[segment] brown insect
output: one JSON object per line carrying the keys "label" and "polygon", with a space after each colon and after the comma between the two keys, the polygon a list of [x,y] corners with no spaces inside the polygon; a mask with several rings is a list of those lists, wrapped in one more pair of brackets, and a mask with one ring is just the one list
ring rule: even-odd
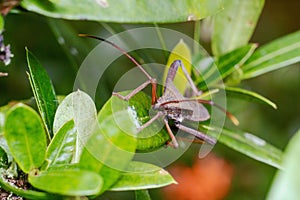
{"label": "brown insect", "polygon": [[[201,140],[213,145],[216,143],[216,139],[212,138],[201,132],[184,125],[181,123],[185,120],[197,122],[208,120],[210,115],[206,108],[201,104],[208,104],[216,107],[223,111],[232,122],[237,126],[239,122],[233,115],[223,108],[212,101],[196,98],[200,93],[187,71],[181,60],[175,60],[169,68],[164,87],[163,93],[161,97],[157,97],[157,80],[150,75],[139,63],[124,50],[115,44],[102,38],[85,34],[81,34],[78,36],[94,38],[108,43],[120,51],[132,61],[145,75],[148,79],[147,81],[140,85],[128,94],[129,95],[124,96],[119,93],[113,92],[113,95],[123,100],[128,101],[132,97],[149,85],[151,85],[152,101],[152,109],[157,112],[153,117],[139,128],[140,131],[147,127],[156,120],[163,118],[164,124],[171,139],[171,142],[167,144],[176,148],[179,146],[176,138],[175,137],[169,124],[169,120],[172,120],[177,128],[192,135]],[[184,97],[177,89],[173,82],[179,68],[180,66],[192,90],[193,95],[190,97]]]}

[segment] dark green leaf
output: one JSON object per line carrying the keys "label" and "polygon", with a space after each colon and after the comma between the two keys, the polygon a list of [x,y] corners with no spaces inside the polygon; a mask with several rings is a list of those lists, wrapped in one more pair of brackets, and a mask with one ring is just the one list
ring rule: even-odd
{"label": "dark green leaf", "polygon": [[55,92],[51,81],[47,73],[40,63],[28,49],[26,49],[27,62],[28,64],[29,71],[28,75],[33,93],[37,103],[39,111],[41,115],[46,128],[47,128],[48,137],[51,138],[53,135],[52,127],[55,113],[56,110],[58,105],[56,98]]}
{"label": "dark green leaf", "polygon": [[13,162],[13,157],[10,151],[5,138],[4,139],[4,135],[1,135],[0,138],[0,147],[6,152],[7,158],[9,163]]}
{"label": "dark green leaf", "polygon": [[5,150],[0,147],[0,168],[7,168],[8,166],[8,157],[5,151]]}
{"label": "dark green leaf", "polygon": [[64,195],[77,196],[95,195],[99,192],[102,186],[102,178],[97,173],[93,172],[75,169],[65,169],[61,170],[54,170],[46,171],[42,172],[37,175],[30,174],[28,180],[35,188],[52,193]]}
{"label": "dark green leaf", "polygon": [[149,194],[148,190],[136,190],[135,193],[135,200],[151,200],[150,194]]}
{"label": "dark green leaf", "polygon": [[78,30],[77,30],[73,27],[67,21],[59,19],[54,19],[48,18],[48,21],[49,25],[55,36],[57,41],[65,53],[70,62],[71,66],[74,70],[76,73],[79,68],[85,57],[88,54],[91,47],[88,46],[87,43],[82,40],[77,36],[78,34]]}
{"label": "dark green leaf", "polygon": [[224,10],[220,11],[214,18],[214,26],[212,38],[212,45],[213,55],[218,56],[227,53],[237,48],[247,44],[253,32],[261,12],[264,4],[264,0],[239,1],[235,0],[225,0],[224,3]]}
{"label": "dark green leaf", "polygon": [[75,127],[78,133],[76,136],[76,145],[73,162],[78,162],[82,151],[82,149],[87,140],[93,133],[97,124],[97,111],[94,103],[90,96],[83,92],[78,90],[79,91],[74,92],[70,94],[66,97],[64,99],[59,106],[55,115],[55,118],[53,126],[54,133],[56,134],[59,129],[67,122],[73,119],[75,123]]}
{"label": "dark green leaf", "polygon": [[138,190],[157,188],[165,186],[172,184],[176,184],[176,182],[173,178],[168,172],[161,168],[157,166],[151,164],[140,162],[130,162],[127,168],[128,172],[124,172],[123,171],[121,179],[109,190],[117,191]]}
{"label": "dark green leaf", "polygon": [[31,190],[25,190],[17,187],[9,182],[3,177],[4,171],[1,171],[0,179],[0,183],[1,187],[2,188],[8,191],[10,191],[17,195],[21,196],[28,199],[43,200],[55,199],[56,200],[61,200],[64,198],[59,196],[47,193]]}
{"label": "dark green leaf", "polygon": [[75,127],[73,119],[61,127],[52,140],[47,150],[46,157],[50,165],[64,164],[68,164],[72,161],[75,151],[76,145],[77,131]]}
{"label": "dark green leaf", "polygon": [[244,99],[248,101],[253,101],[264,104],[268,105],[274,108],[275,109],[277,109],[277,107],[275,103],[268,99],[262,96],[261,95],[251,91],[240,88],[230,87],[225,87],[225,89],[227,97],[234,97],[240,99]]}
{"label": "dark green leaf", "polygon": [[8,114],[4,129],[5,131],[5,138],[9,147],[11,153],[18,164],[23,171],[27,173],[41,166],[45,158],[46,146],[46,135],[42,121],[39,115],[31,108],[23,104],[18,104],[14,106]]}
{"label": "dark green leaf", "polygon": [[209,133],[216,137],[221,131],[221,134],[218,141],[231,148],[237,151],[254,159],[272,166],[278,168],[282,168],[281,162],[282,160],[282,151],[268,143],[264,140],[252,134],[247,132],[237,131],[233,131],[225,129],[221,130],[217,128],[206,128],[210,130]]}
{"label": "dark green leaf", "polygon": [[182,22],[192,20],[197,20],[212,15],[221,9],[222,4],[222,0],[209,1],[203,0],[193,1],[195,0],[179,1],[174,1],[168,0],[162,1],[158,1],[138,0],[140,1],[130,0],[125,1],[119,0],[109,0],[111,1],[104,0],[100,1],[90,0],[80,1],[82,0],[61,0],[55,2],[35,0],[21,0],[21,6],[30,11],[36,12],[50,17],[77,20],[85,20],[104,21],[128,23],[133,23],[146,22],[150,23],[159,22]]}
{"label": "dark green leaf", "polygon": [[271,71],[276,70],[280,68],[285,67],[300,61],[300,31],[296,32],[278,39],[260,47],[249,59],[242,68],[244,72],[243,79],[246,79],[258,76]]}
{"label": "dark green leaf", "polygon": [[293,137],[290,141],[285,151],[283,159],[283,170],[278,170],[267,198],[269,200],[281,200],[298,199],[299,197],[299,190],[300,186],[299,177],[300,176],[299,171],[300,159],[299,161],[300,147],[300,130],[298,130],[298,131]]}
{"label": "dark green leaf", "polygon": [[[198,85],[202,88],[206,85],[211,85],[227,77],[233,73],[234,71],[239,69],[244,63],[253,53],[255,49],[258,46],[255,44],[250,44],[245,46],[244,46],[234,50],[230,52],[220,56],[215,62],[217,66],[218,67],[214,67],[210,68],[213,70],[210,70],[203,74],[203,78],[205,81],[202,80]],[[197,67],[203,67],[201,66],[197,65],[199,66]],[[239,82],[239,80],[236,81]]]}

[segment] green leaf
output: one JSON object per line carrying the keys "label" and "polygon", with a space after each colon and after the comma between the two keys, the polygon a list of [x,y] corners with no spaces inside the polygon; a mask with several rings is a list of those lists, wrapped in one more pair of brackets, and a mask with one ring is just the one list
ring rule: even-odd
{"label": "green leaf", "polygon": [[30,174],[28,180],[35,188],[52,193],[64,195],[77,196],[81,196],[92,195],[97,194],[100,190],[102,186],[102,178],[98,174],[93,172],[75,169],[64,169],[62,170],[56,170],[44,171],[36,175]]}
{"label": "green leaf", "polygon": [[63,125],[55,135],[50,144],[47,150],[46,157],[49,164],[50,165],[64,164],[68,164],[72,161],[75,151],[76,146],[77,130],[75,127],[74,121],[70,119],[70,121]]}
{"label": "green leaf", "polygon": [[[240,68],[245,62],[253,53],[255,49],[258,46],[255,44],[249,44],[236,49],[217,58],[215,62],[217,66],[218,67],[211,67],[211,70],[206,71],[203,75],[202,74],[203,78],[200,82],[197,80],[199,87],[202,88],[206,85],[210,86],[218,81],[227,77]],[[198,68],[202,66],[198,65],[197,64]],[[239,82],[239,80],[236,81]]]}
{"label": "green leaf", "polygon": [[226,129],[212,128],[207,127],[205,128],[210,131],[208,132],[217,137],[221,131],[221,134],[218,141],[231,148],[258,161],[262,162],[274,167],[281,169],[282,167],[281,163],[282,159],[282,151],[268,143],[264,140],[252,134],[247,132],[237,131],[233,131]]}
{"label": "green leaf", "polygon": [[77,30],[73,27],[68,22],[64,20],[54,19],[48,18],[48,23],[57,41],[61,47],[65,54],[69,60],[71,65],[75,72],[77,72],[81,64],[90,51],[89,50],[93,47],[91,47],[85,42],[78,37],[76,37],[78,34],[78,30]]}
{"label": "green leaf", "polygon": [[0,32],[2,33],[4,29],[4,20],[2,15],[0,15]]}
{"label": "green leaf", "polygon": [[46,147],[46,135],[41,118],[33,109],[23,104],[18,104],[14,106],[8,114],[4,129],[5,131],[5,138],[9,147],[11,153],[18,164],[23,171],[27,173],[41,166],[44,161],[45,157]]}
{"label": "green leaf", "polygon": [[4,149],[0,147],[0,168],[7,168],[8,166],[8,157],[5,150]]}
{"label": "green leaf", "polygon": [[3,176],[6,172],[2,171],[1,170],[0,181],[0,186],[7,191],[13,192],[15,194],[23,197],[27,199],[44,200],[54,199],[57,200],[63,200],[63,197],[58,196],[56,195],[43,192],[26,189],[26,190],[19,188],[14,185],[10,182],[6,180]]}
{"label": "green leaf", "polygon": [[[186,43],[182,40],[180,40],[177,44],[172,50],[172,51],[169,56],[167,64],[164,72],[163,83],[165,83],[170,67],[174,61],[179,60],[181,60],[189,75],[191,75],[191,53],[189,48]],[[177,72],[176,74],[173,82],[177,89],[178,89],[183,95],[188,85],[188,81],[181,67],[180,67]]]}
{"label": "green leaf", "polygon": [[151,200],[150,194],[149,194],[148,190],[136,190],[135,193],[135,200]]}
{"label": "green leaf", "polygon": [[163,169],[157,166],[150,164],[141,162],[137,162],[133,161],[134,162],[130,162],[127,168],[129,172],[124,172],[123,171],[121,179],[109,190],[116,191],[141,190],[148,189],[157,188],[177,183],[169,173]]}
{"label": "green leaf", "polygon": [[290,141],[285,151],[283,159],[283,170],[278,170],[278,171],[275,176],[275,178],[271,187],[269,193],[267,197],[268,200],[284,200],[297,199],[299,198],[300,190],[299,168],[300,162],[299,158],[300,150],[300,130],[297,131],[297,132]]}
{"label": "green leaf", "polygon": [[6,114],[9,110],[11,107],[12,106],[7,105],[5,106],[0,107],[0,135],[3,135],[5,122],[6,118]]}
{"label": "green leaf", "polygon": [[104,185],[102,189],[102,192],[109,188],[120,176],[120,171],[123,171],[132,158],[133,158],[137,142],[135,137],[136,129],[135,124],[130,120],[130,116],[127,110],[114,110],[113,102],[112,99],[126,103],[126,102],[121,100],[114,96],[109,100],[108,100],[99,113],[98,118],[99,125],[97,130],[95,131],[86,144],[79,163],[81,168],[97,172],[101,175],[104,181]]}
{"label": "green leaf", "polygon": [[264,97],[257,93],[247,90],[241,88],[231,87],[225,87],[225,89],[227,97],[234,97],[240,99],[244,99],[248,101],[253,101],[267,105],[268,105],[274,108],[275,109],[277,109],[277,107],[275,103],[268,99]]}
{"label": "green leaf", "polygon": [[[150,120],[149,110],[151,110],[151,98],[143,92],[139,92],[131,98],[128,102],[121,100],[117,97],[113,96],[107,103],[107,106],[102,108],[101,112],[105,115],[109,115],[117,113],[121,113],[126,112],[127,117],[129,122],[133,124],[134,127],[130,126],[129,125],[127,129],[127,123],[123,124],[117,121],[117,125],[128,132],[134,131],[135,134],[137,132],[137,128],[141,126],[145,123]],[[156,120],[150,125],[146,128],[139,132],[138,131],[137,144],[136,148],[138,151],[147,152],[152,151],[162,147],[166,144],[167,141],[170,141],[170,138],[166,129],[162,128],[162,123],[164,123],[159,121],[161,120]],[[123,95],[129,94],[130,91],[121,92],[122,96]]]}
{"label": "green leaf", "polygon": [[54,89],[51,81],[46,71],[32,53],[26,48],[26,52],[27,60],[29,71],[28,75],[32,90],[37,103],[38,108],[41,115],[46,128],[47,128],[47,131],[49,139],[53,136],[53,133],[52,128],[55,112],[57,108],[58,105]]}
{"label": "green leaf", "polygon": [[73,162],[79,162],[80,156],[84,145],[88,139],[93,133],[97,124],[97,111],[94,103],[90,96],[83,92],[79,90],[70,94],[62,101],[57,110],[54,121],[53,128],[55,134],[66,122],[67,122],[73,119],[75,123],[75,127],[78,133],[76,140],[76,152],[74,153],[74,157]]}
{"label": "green leaf", "polygon": [[247,44],[254,30],[258,19],[262,10],[264,4],[264,0],[239,1],[235,0],[225,0],[224,3],[224,10],[215,15],[214,20],[214,25],[212,39],[212,45],[213,55],[218,56],[224,54],[233,50],[237,48]]}
{"label": "green leaf", "polygon": [[121,0],[85,0],[84,2],[80,0],[62,0],[54,2],[35,0],[21,0],[21,6],[26,9],[49,17],[60,18],[75,20],[85,20],[104,21],[124,23],[138,23],[142,22],[144,23],[167,22],[182,22],[192,20],[198,20],[211,15],[215,13],[221,9],[222,4],[221,0],[210,1],[202,0],[173,1],[169,0],[162,1],[134,0],[129,0],[125,1]]}
{"label": "green leaf", "polygon": [[277,69],[291,65],[300,61],[300,31],[296,32],[288,35],[271,42],[268,44],[264,45],[257,50],[249,59],[242,68],[244,72],[243,79],[246,79],[255,77],[271,71],[277,70]]}

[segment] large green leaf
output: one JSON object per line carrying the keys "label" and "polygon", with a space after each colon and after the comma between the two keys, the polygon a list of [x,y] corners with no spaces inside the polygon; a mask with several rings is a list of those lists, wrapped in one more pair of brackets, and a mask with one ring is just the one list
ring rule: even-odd
{"label": "large green leaf", "polygon": [[242,68],[244,73],[242,78],[245,79],[255,77],[274,70],[291,65],[300,61],[300,31],[296,32],[288,35],[271,42],[268,44],[264,45],[257,50],[249,59]]}
{"label": "large green leaf", "polygon": [[51,81],[46,71],[32,53],[27,49],[26,48],[26,53],[28,66],[29,70],[28,76],[30,81],[31,87],[33,91],[38,107],[40,113],[48,133],[49,139],[53,136],[52,128],[55,112],[57,108],[58,104],[53,86]]}
{"label": "large green leaf", "polygon": [[61,164],[68,164],[72,161],[75,151],[76,146],[77,130],[75,127],[74,121],[72,120],[71,120],[64,125],[63,125],[55,135],[50,144],[47,150],[46,157],[50,165]]}
{"label": "large green leaf", "polygon": [[93,133],[97,124],[97,111],[94,103],[90,96],[83,92],[79,90],[70,94],[66,97],[64,99],[59,106],[55,115],[53,127],[55,135],[59,129],[67,122],[73,119],[75,123],[75,127],[77,130],[76,147],[73,162],[78,162],[84,145],[88,139]]}
{"label": "large green leaf", "polygon": [[300,130],[298,130],[298,131],[293,137],[290,141],[288,145],[284,154],[283,163],[283,170],[278,170],[267,198],[269,200],[284,200],[299,199],[300,191],[300,182],[299,175],[300,177],[299,169],[300,161],[299,157],[300,151]]}
{"label": "large green leaf", "polygon": [[109,190],[117,191],[140,190],[155,188],[157,188],[165,186],[172,184],[176,184],[176,182],[173,178],[168,172],[161,168],[157,166],[151,164],[140,162],[139,162],[134,161],[129,163],[128,167],[128,172],[124,172],[123,171],[121,179]]}
{"label": "large green leaf", "polygon": [[21,6],[27,10],[51,17],[75,20],[88,20],[132,23],[145,22],[151,23],[156,22],[180,22],[192,20],[197,20],[211,15],[220,10],[222,5],[222,0],[217,0],[213,1],[201,0],[174,1],[172,0],[157,1],[139,0],[140,1],[130,0],[125,1],[121,0],[84,0],[86,1],[78,0],[60,0],[55,2],[35,0],[21,0]]}
{"label": "large green leaf", "polygon": [[18,104],[14,106],[8,114],[4,129],[5,133],[5,138],[9,147],[11,153],[18,164],[23,171],[27,173],[41,166],[42,163],[44,162],[46,149],[46,135],[41,118],[33,109],[23,104]]}
{"label": "large green leaf", "polygon": [[235,97],[240,99],[249,100],[247,101],[252,101],[268,105],[274,108],[275,109],[277,109],[277,107],[275,103],[268,99],[264,97],[257,93],[247,90],[241,88],[229,87],[225,87],[225,89],[227,97]]}
{"label": "large green leaf", "polygon": [[[107,101],[98,115],[99,126],[98,128],[91,137],[86,144],[81,157],[80,162],[80,166],[81,168],[97,172],[103,177],[104,183],[102,190],[103,192],[107,189],[118,179],[120,175],[120,171],[123,171],[127,165],[133,157],[136,149],[136,139],[134,136],[136,130],[135,124],[130,120],[130,116],[127,110],[121,110],[113,112],[111,99]],[[113,96],[112,98],[116,98],[121,102],[125,102]]]}
{"label": "large green leaf", "polygon": [[221,130],[220,138],[219,136],[218,141],[231,148],[237,151],[254,159],[280,169],[282,168],[281,162],[282,160],[282,151],[270,144],[269,144],[264,140],[252,134],[247,132],[237,131],[233,131],[226,129],[219,130],[218,128],[206,127],[206,129],[209,129],[211,134],[216,134],[215,137],[217,137]]}
{"label": "large green leaf", "polygon": [[215,15],[214,20],[214,25],[212,39],[212,45],[213,55],[218,56],[224,54],[237,48],[247,44],[253,32],[260,14],[262,10],[264,4],[264,0],[249,0],[251,1],[243,0],[224,0],[224,10]]}
{"label": "large green leaf", "polygon": [[77,196],[95,195],[99,192],[102,186],[102,178],[97,173],[89,171],[74,169],[65,169],[61,170],[56,170],[44,171],[36,175],[30,174],[28,179],[30,183],[36,188],[52,193],[64,195]]}

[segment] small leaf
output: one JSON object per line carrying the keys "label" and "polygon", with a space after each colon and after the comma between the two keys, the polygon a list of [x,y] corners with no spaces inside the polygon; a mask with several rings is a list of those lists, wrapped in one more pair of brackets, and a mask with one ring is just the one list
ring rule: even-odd
{"label": "small leaf", "polygon": [[39,175],[34,175],[30,174],[28,180],[34,187],[47,192],[52,193],[64,195],[77,196],[95,195],[99,192],[102,186],[102,178],[98,174],[93,172],[75,169],[65,169],[61,170],[56,170],[44,171],[38,174]]}
{"label": "small leaf", "polygon": [[268,99],[264,97],[257,93],[247,90],[241,88],[229,87],[225,87],[225,89],[227,97],[234,97],[240,99],[244,99],[249,101],[253,101],[264,104],[268,105],[274,108],[275,109],[277,109],[277,107],[275,103]]}
{"label": "small leaf", "polygon": [[12,154],[14,158],[22,170],[27,173],[41,166],[45,158],[46,146],[46,135],[41,118],[33,109],[23,104],[18,104],[14,106],[8,114],[4,129],[5,131],[5,138]]}
{"label": "small leaf", "polygon": [[0,15],[0,31],[2,34],[4,27],[4,22],[3,15]]}
{"label": "small leaf", "polygon": [[55,135],[50,144],[47,150],[46,157],[46,158],[50,165],[64,164],[68,164],[72,161],[75,151],[76,145],[77,131],[75,127],[74,122],[75,121],[71,120],[64,125],[63,125]]}
{"label": "small leaf", "polygon": [[1,187],[2,188],[15,194],[23,197],[27,199],[31,199],[46,200],[52,199],[59,200],[63,200],[63,197],[52,194],[47,193],[43,192],[26,189],[26,190],[19,188],[14,185],[10,182],[6,180],[3,176],[3,175],[8,172],[1,171],[0,179],[0,183]]}
{"label": "small leaf", "polygon": [[4,127],[6,118],[6,114],[10,108],[10,107],[11,106],[8,105],[0,107],[0,135],[3,135]]}
{"label": "small leaf", "polygon": [[299,197],[300,182],[299,179],[299,168],[300,162],[299,158],[300,150],[300,130],[297,131],[297,132],[290,141],[285,151],[283,159],[283,170],[278,170],[277,174],[276,175],[267,197],[268,200],[283,200],[298,199]]}
{"label": "small leaf", "polygon": [[296,32],[288,35],[271,42],[268,44],[264,45],[257,50],[249,59],[242,68],[244,72],[243,79],[246,79],[255,77],[271,71],[277,70],[277,69],[291,65],[300,61],[300,31]]}
{"label": "small leaf", "polygon": [[180,1],[173,1],[169,0],[161,1],[155,1],[141,0],[137,1],[133,0],[124,1],[120,0],[85,0],[84,3],[80,0],[57,0],[50,2],[51,1],[28,0],[21,0],[21,6],[26,9],[49,17],[59,18],[75,20],[82,20],[105,21],[112,22],[133,23],[137,23],[144,22],[142,23],[173,22],[182,22],[192,20],[197,20],[211,15],[220,10],[223,2],[220,0],[211,1],[201,0],[195,2],[194,0]]}
{"label": "small leaf", "polygon": [[172,184],[176,184],[176,182],[173,178],[168,172],[161,168],[157,166],[150,164],[141,162],[137,162],[133,161],[134,162],[130,162],[127,168],[129,172],[124,172],[123,171],[121,179],[109,190],[116,191],[139,190],[149,189],[153,188],[157,188],[165,186]]}
{"label": "small leaf", "polygon": [[49,139],[53,136],[53,133],[52,128],[55,112],[57,108],[58,104],[53,86],[51,81],[47,73],[40,63],[28,49],[26,49],[27,62],[28,64],[29,71],[28,75],[32,90],[34,94],[39,111],[41,115],[46,128],[47,128],[47,131]]}
{"label": "small leaf", "polygon": [[150,194],[149,194],[148,190],[136,190],[135,193],[135,200],[151,200]]}
{"label": "small leaf", "polygon": [[[191,75],[191,53],[189,48],[186,43],[182,40],[180,40],[176,46],[174,48],[169,56],[165,71],[164,72],[163,83],[167,82],[166,81],[166,78],[171,65],[175,60],[181,60],[189,75]],[[183,95],[188,85],[188,82],[185,75],[184,74],[181,67],[180,66],[175,76],[174,83],[174,84]]]}
{"label": "small leaf", "polygon": [[264,0],[239,1],[233,0],[225,0],[224,3],[224,9],[214,16],[214,25],[212,39],[212,45],[213,55],[218,56],[227,53],[237,48],[247,44],[253,32],[261,12],[264,4]]}
{"label": "small leaf", "polygon": [[75,151],[73,162],[78,162],[84,145],[88,139],[93,133],[97,124],[97,111],[94,103],[90,96],[83,92],[79,90],[70,94],[66,97],[64,99],[59,106],[55,115],[53,127],[54,133],[55,133],[68,121],[73,119],[75,123],[75,127],[78,131],[76,142],[76,153]]}
{"label": "small leaf", "polygon": [[7,168],[8,166],[8,157],[5,150],[0,147],[0,168]]}
{"label": "small leaf", "polygon": [[207,131],[209,129],[209,134],[216,136],[221,133],[218,141],[231,148],[258,161],[262,162],[274,167],[281,169],[282,167],[281,163],[282,159],[282,151],[268,143],[264,140],[252,134],[247,132],[237,131],[233,131],[225,129],[224,128],[221,130],[217,128],[208,128],[206,127]]}

